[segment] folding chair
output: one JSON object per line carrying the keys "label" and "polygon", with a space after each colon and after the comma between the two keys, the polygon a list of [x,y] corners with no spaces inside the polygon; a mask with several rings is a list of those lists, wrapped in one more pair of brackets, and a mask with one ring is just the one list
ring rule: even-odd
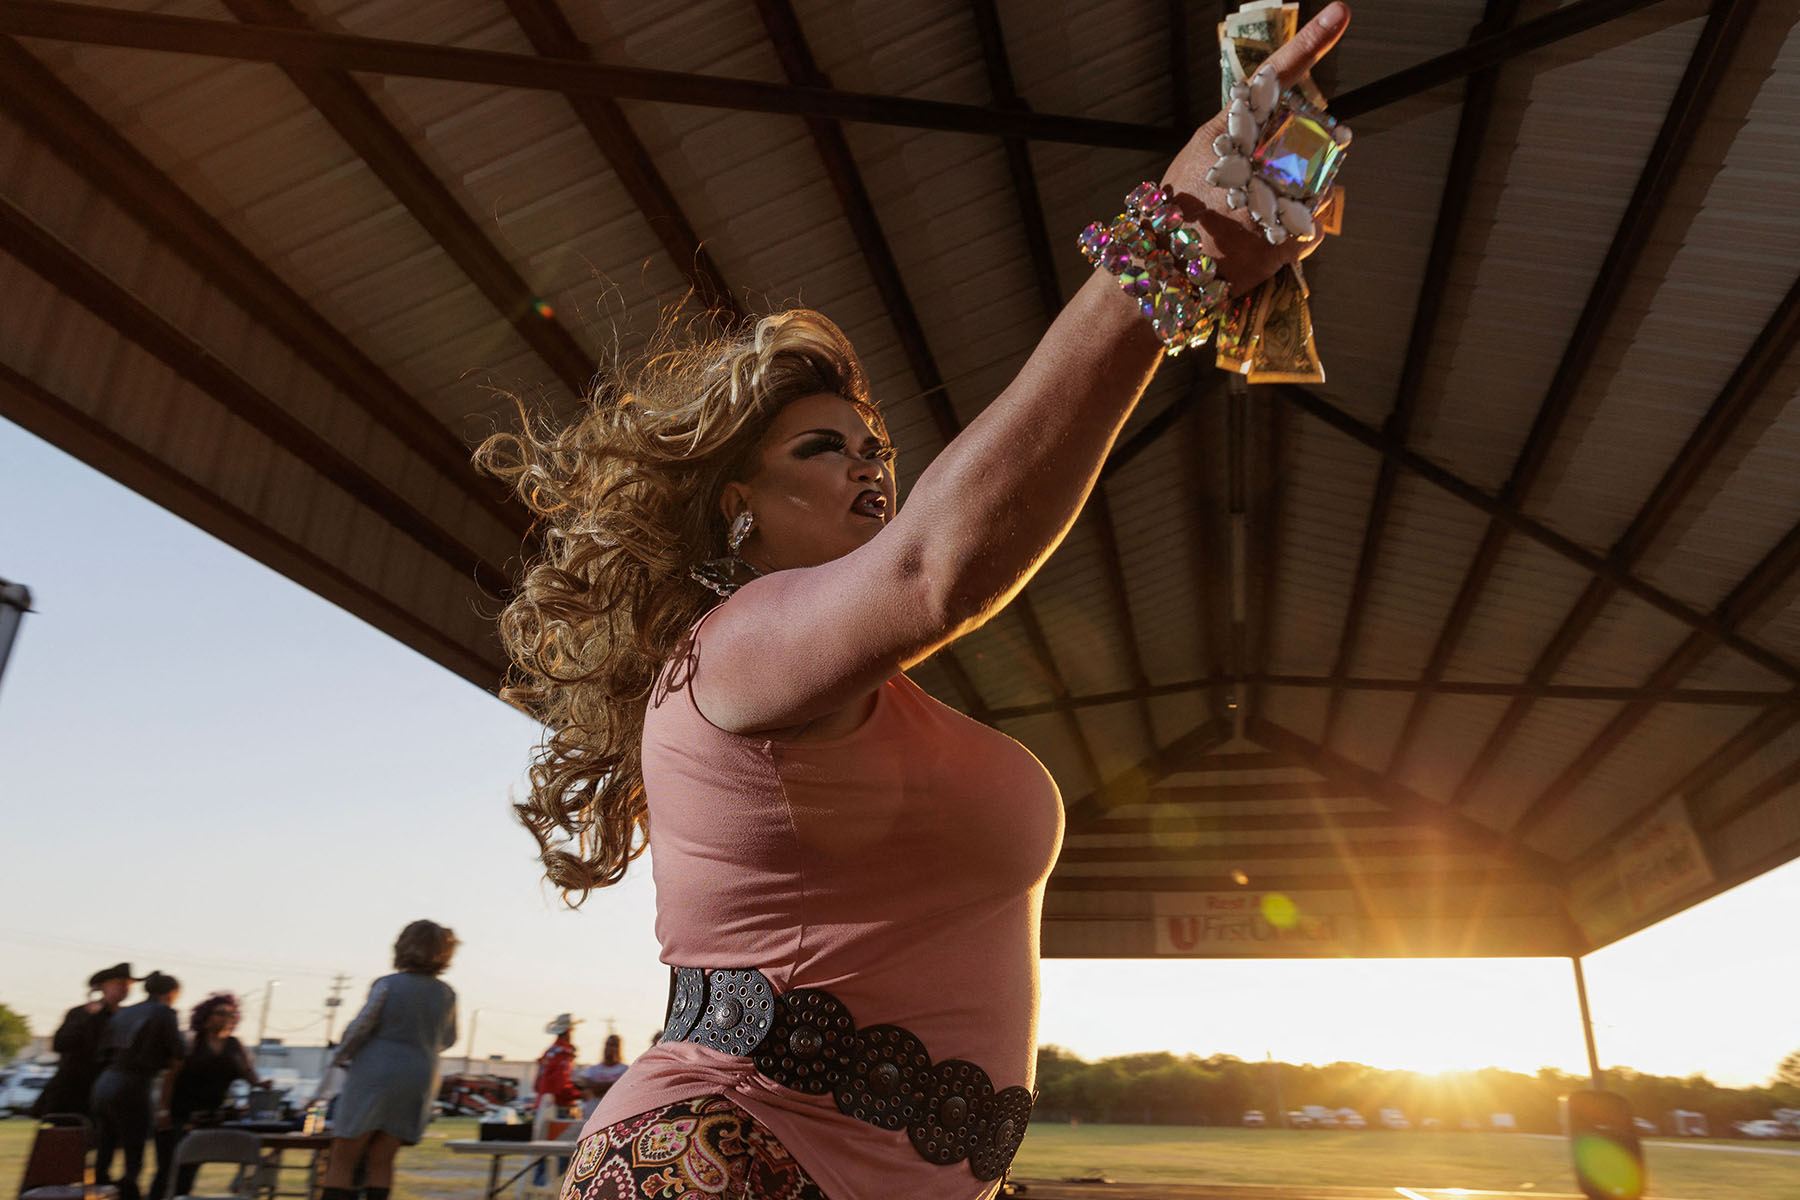
{"label": "folding chair", "polygon": [[177,1191],[183,1166],[199,1167],[204,1164],[234,1164],[238,1166],[227,1196],[172,1195],[167,1200],[241,1200],[256,1193],[262,1162],[261,1141],[255,1134],[239,1130],[206,1129],[188,1132],[178,1144],[169,1177],[171,1193]]}
{"label": "folding chair", "polygon": [[88,1159],[90,1124],[86,1117],[78,1114],[48,1114],[40,1120],[20,1183],[19,1200],[116,1200],[118,1190],[110,1185],[97,1186]]}

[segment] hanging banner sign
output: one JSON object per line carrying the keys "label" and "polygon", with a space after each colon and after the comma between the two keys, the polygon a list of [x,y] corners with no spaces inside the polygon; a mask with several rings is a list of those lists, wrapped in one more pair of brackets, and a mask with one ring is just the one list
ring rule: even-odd
{"label": "hanging banner sign", "polygon": [[1239,955],[1287,957],[1354,953],[1361,941],[1361,922],[1354,896],[1346,892],[1279,892],[1247,890],[1227,892],[1161,893],[1154,895],[1155,946],[1157,955],[1214,957]]}
{"label": "hanging banner sign", "polygon": [[1619,877],[1634,914],[1640,917],[1675,904],[1713,881],[1714,875],[1702,846],[1693,829],[1683,799],[1678,796],[1668,800],[1656,814],[1621,840],[1613,853]]}
{"label": "hanging banner sign", "polygon": [[1715,874],[1689,819],[1684,799],[1676,795],[1612,847],[1612,852],[1574,882],[1570,890],[1571,908],[1589,941],[1598,945],[1636,927],[1644,917],[1667,909],[1695,895],[1713,882]]}

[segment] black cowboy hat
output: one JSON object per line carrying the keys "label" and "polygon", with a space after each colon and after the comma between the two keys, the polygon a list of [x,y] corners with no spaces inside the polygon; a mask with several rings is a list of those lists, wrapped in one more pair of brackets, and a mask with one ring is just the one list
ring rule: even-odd
{"label": "black cowboy hat", "polygon": [[131,973],[131,968],[128,962],[120,962],[91,976],[88,982],[89,989],[100,987],[103,983],[113,980],[124,980],[130,982],[136,982],[140,979]]}

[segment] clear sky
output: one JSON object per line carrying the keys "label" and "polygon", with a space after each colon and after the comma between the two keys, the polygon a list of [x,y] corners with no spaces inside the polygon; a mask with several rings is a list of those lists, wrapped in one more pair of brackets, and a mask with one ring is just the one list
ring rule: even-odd
{"label": "clear sky", "polygon": [[[565,1010],[587,1020],[575,1039],[585,1058],[595,1057],[610,1017],[634,1056],[660,1023],[668,977],[656,960],[648,863],[573,914],[540,887],[530,838],[510,821],[506,793],[521,786],[535,727],[488,694],[0,419],[0,575],[29,585],[39,611],[27,617],[0,692],[0,998],[46,1033],[95,970],[122,959],[179,976],[188,1002],[221,987],[244,995],[243,1036],[255,1037],[268,993],[267,1033],[304,1044],[320,1038],[334,976],[348,977],[340,1030],[406,922],[422,915],[455,927],[464,945],[450,973],[477,1056],[536,1057],[545,1021]],[[1585,1066],[1570,967],[1566,960],[1106,961],[1046,961],[1040,1039],[1089,1057],[1156,1049],[1408,1068]],[[1760,1084],[1800,1041],[1800,956],[1793,952],[1800,869],[1797,862],[1588,958],[1587,968],[1602,1063]],[[1143,1002],[1156,1011],[1180,1014],[1151,1028]]]}

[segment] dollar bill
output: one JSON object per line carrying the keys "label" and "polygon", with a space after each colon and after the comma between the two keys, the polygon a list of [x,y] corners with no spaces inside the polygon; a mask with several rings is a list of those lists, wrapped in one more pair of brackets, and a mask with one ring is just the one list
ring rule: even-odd
{"label": "dollar bill", "polygon": [[1345,201],[1345,194],[1342,187],[1335,185],[1328,189],[1314,212],[1315,229],[1322,235],[1338,236],[1341,232]]}
{"label": "dollar bill", "polygon": [[[1325,375],[1315,349],[1305,281],[1298,264],[1293,264],[1245,296],[1232,299],[1221,319],[1215,337],[1215,361],[1218,368],[1246,375],[1251,383],[1324,382]],[[1219,24],[1222,107],[1229,104],[1232,85],[1247,81],[1271,54],[1298,32],[1299,5],[1281,0],[1250,0]],[[1343,192],[1334,186],[1314,219],[1321,233],[1336,234],[1341,227]],[[1304,102],[1324,111],[1325,99],[1307,75],[1296,86]]]}
{"label": "dollar bill", "polygon": [[[1219,24],[1221,63],[1221,107],[1228,106],[1232,84],[1247,81],[1272,53],[1298,32],[1299,4],[1280,0],[1251,0]],[[1296,84],[1307,104],[1322,110],[1325,106],[1324,98],[1308,76]]]}
{"label": "dollar bill", "polygon": [[1281,270],[1256,291],[1257,304],[1247,377],[1251,383],[1323,383],[1325,375],[1315,349],[1304,280],[1297,264]]}

